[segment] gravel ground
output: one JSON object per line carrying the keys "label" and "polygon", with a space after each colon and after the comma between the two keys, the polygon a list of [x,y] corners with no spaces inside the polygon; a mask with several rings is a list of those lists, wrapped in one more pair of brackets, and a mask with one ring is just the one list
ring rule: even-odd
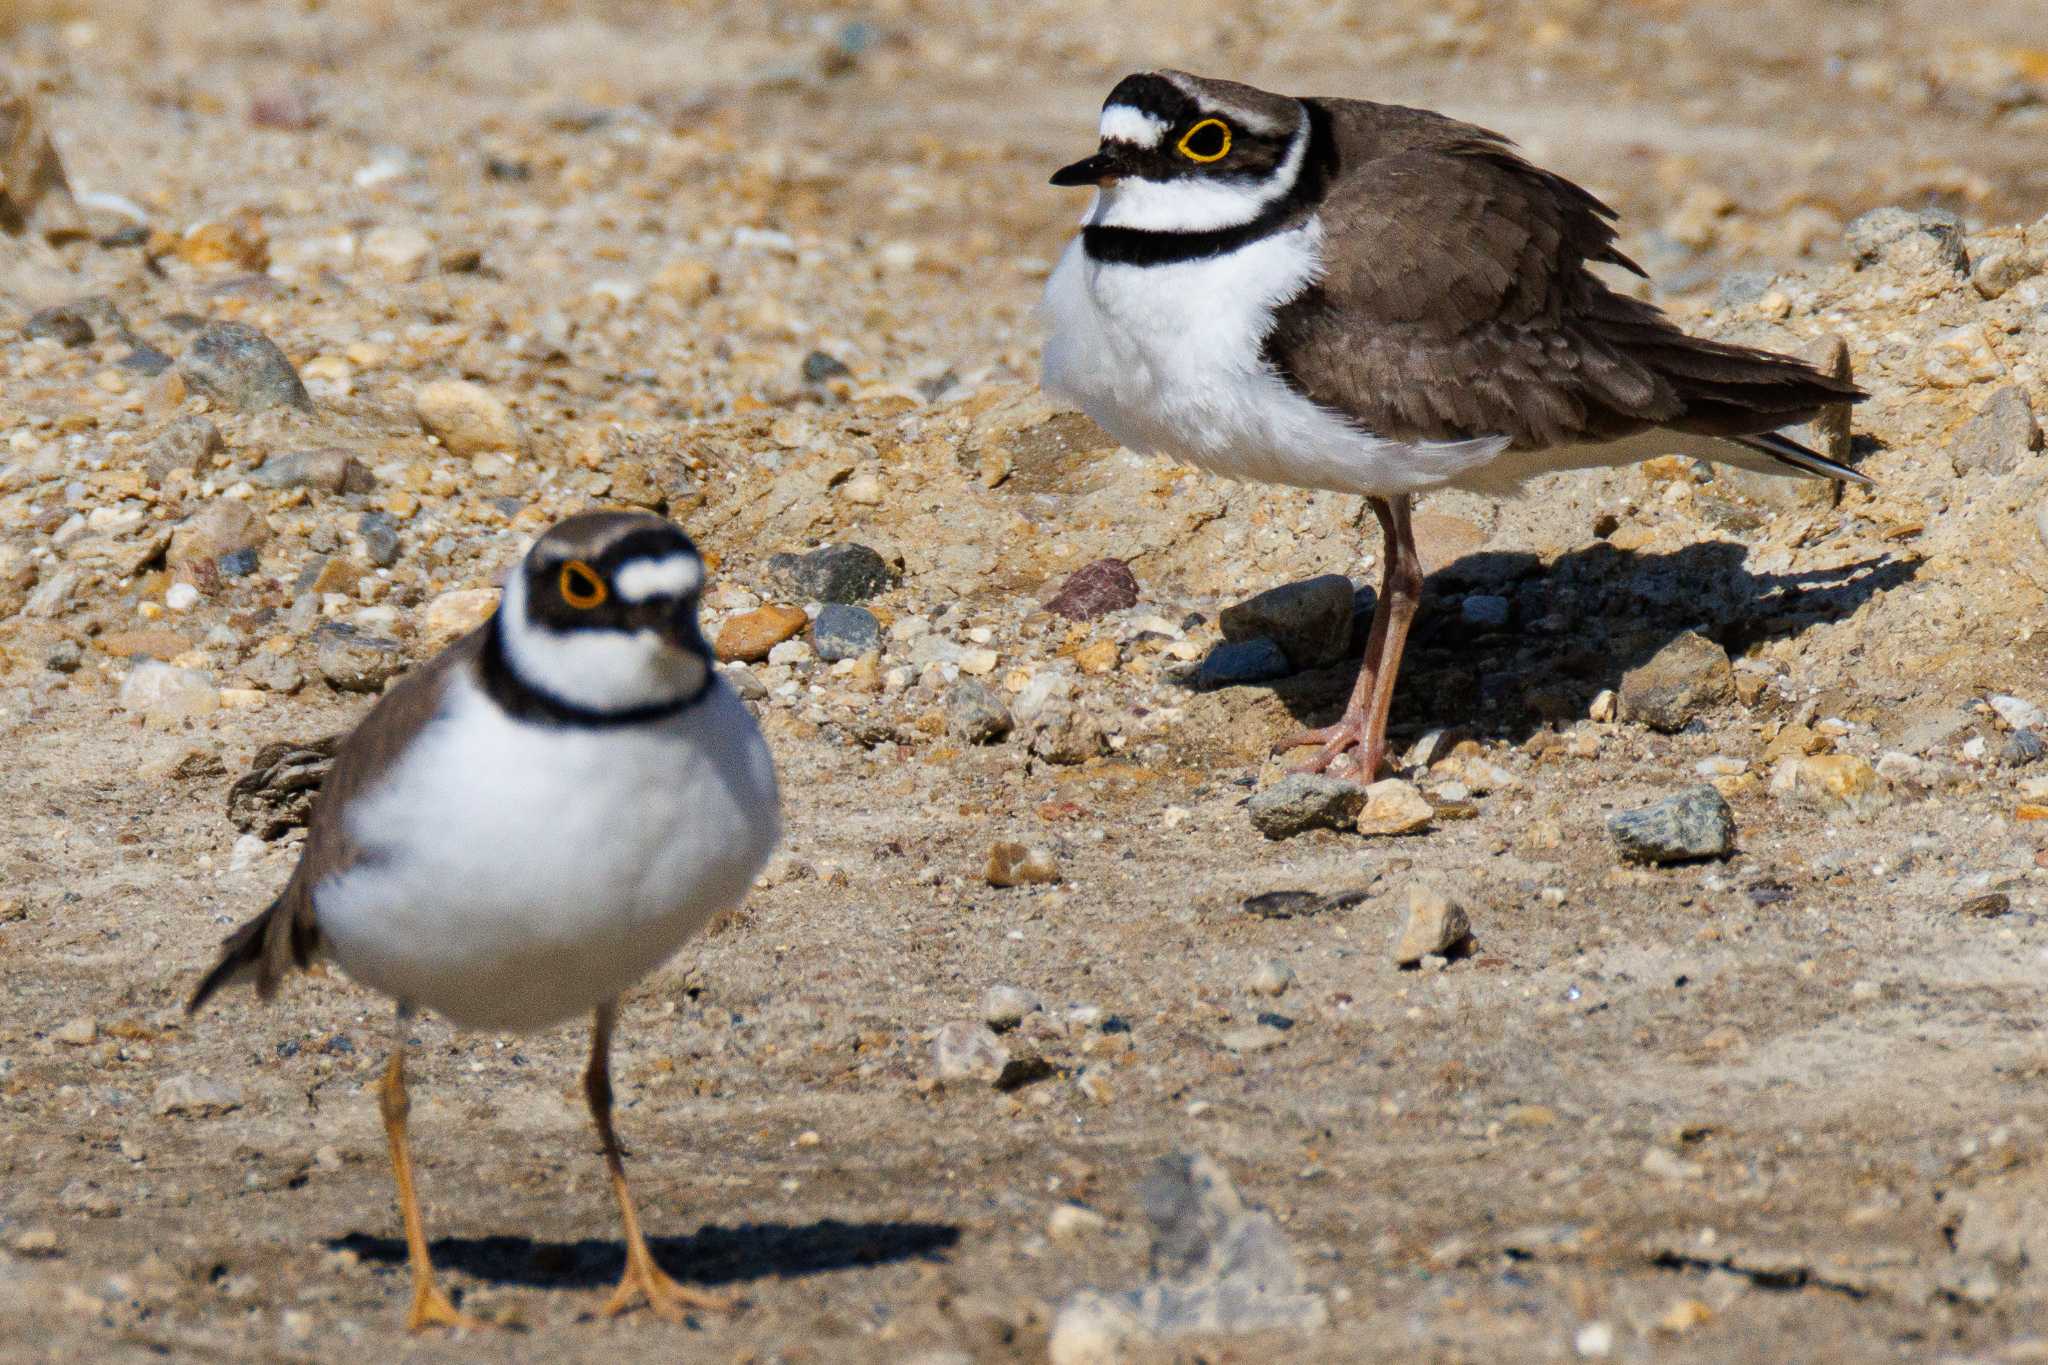
{"label": "gravel ground", "polygon": [[[12,82],[62,151],[84,238],[0,237],[0,1335],[0,1359],[618,1358],[620,1351],[746,1362],[1103,1359],[1059,1312],[1077,1290],[1142,1285],[1154,1262],[1140,1179],[1164,1153],[1203,1151],[1277,1221],[1325,1325],[1123,1345],[1130,1360],[2048,1360],[2048,1046],[2039,1021],[2048,943],[2048,471],[2035,414],[2048,414],[2048,56],[2031,2],[1815,1],[1265,4],[1225,15],[1162,3],[819,7],[110,4],[0,4]],[[1437,107],[1499,127],[1613,201],[1665,304],[1703,332],[1846,358],[1870,392],[1846,447],[1879,486],[1840,493],[1680,462],[1548,479],[1515,504],[1438,496],[1417,516],[1431,586],[1394,713],[1403,777],[1364,794],[1287,788],[1264,746],[1342,700],[1368,597],[1378,541],[1354,499],[1232,485],[1127,452],[1035,393],[1037,290],[1080,204],[1043,178],[1089,145],[1099,97],[1124,71],[1156,64]],[[787,847],[746,907],[628,998],[614,1070],[645,1219],[674,1274],[741,1292],[746,1310],[681,1326],[594,1317],[621,1253],[578,1087],[582,1032],[492,1038],[418,1021],[414,1139],[438,1260],[465,1307],[506,1327],[488,1342],[402,1335],[407,1278],[373,1095],[389,1012],[337,976],[297,980],[273,1008],[239,995],[188,1021],[178,1007],[225,929],[265,904],[297,856],[288,780],[228,793],[266,746],[345,731],[388,680],[489,611],[495,577],[554,519],[600,502],[667,510],[717,559],[707,624],[763,719],[789,792]],[[1677,796],[1683,806],[1615,841],[1607,819]]]}

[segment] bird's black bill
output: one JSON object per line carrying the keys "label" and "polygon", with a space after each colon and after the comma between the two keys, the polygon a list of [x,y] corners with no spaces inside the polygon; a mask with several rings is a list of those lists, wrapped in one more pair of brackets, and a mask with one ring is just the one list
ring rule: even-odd
{"label": "bird's black bill", "polygon": [[1059,169],[1050,178],[1050,185],[1062,187],[1077,187],[1097,185],[1106,180],[1114,179],[1125,173],[1119,159],[1105,150]]}

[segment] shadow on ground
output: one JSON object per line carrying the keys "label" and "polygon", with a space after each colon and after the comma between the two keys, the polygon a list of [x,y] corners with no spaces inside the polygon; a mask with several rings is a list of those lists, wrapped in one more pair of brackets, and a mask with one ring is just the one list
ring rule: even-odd
{"label": "shadow on ground", "polygon": [[[1663,553],[1631,552],[1602,542],[1561,556],[1550,565],[1529,553],[1481,553],[1462,558],[1430,576],[1402,667],[1390,729],[1396,736],[1454,723],[1488,736],[1519,741],[1548,724],[1583,716],[1592,699],[1688,630],[1699,630],[1737,657],[1772,639],[1798,636],[1813,626],[1849,617],[1878,596],[1915,578],[1921,561],[1911,556],[1881,556],[1825,570],[1778,574],[1752,572],[1744,566],[1751,547],[1732,541],[1706,541]],[[1266,684],[1305,726],[1334,721],[1352,685],[1371,607],[1371,593],[1361,593],[1351,658],[1335,665]],[[1462,619],[1458,604],[1470,593],[1507,598],[1511,613],[1506,627],[1478,627]]]}
{"label": "shadow on ground", "polygon": [[[676,1279],[698,1284],[718,1284],[767,1278],[792,1278],[915,1259],[938,1259],[959,1242],[959,1229],[947,1224],[912,1222],[856,1223],[823,1220],[803,1225],[746,1224],[731,1228],[706,1226],[694,1235],[649,1238],[656,1261]],[[541,1241],[515,1235],[478,1238],[443,1238],[430,1244],[435,1266],[489,1282],[559,1289],[599,1288],[615,1284],[624,1270],[624,1244],[609,1240]],[[353,1251],[364,1261],[403,1266],[408,1256],[403,1239],[353,1232],[328,1242],[330,1249]]]}

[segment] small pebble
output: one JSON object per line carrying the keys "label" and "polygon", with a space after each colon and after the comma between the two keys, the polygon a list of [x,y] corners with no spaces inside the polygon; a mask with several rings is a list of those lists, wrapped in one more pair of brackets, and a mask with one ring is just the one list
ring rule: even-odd
{"label": "small pebble", "polygon": [[238,1086],[204,1077],[182,1074],[167,1078],[156,1087],[151,1102],[152,1112],[158,1115],[217,1116],[241,1107],[244,1098]]}
{"label": "small pebble", "polygon": [[452,454],[467,457],[487,452],[523,452],[528,444],[525,430],[504,400],[478,384],[459,380],[441,380],[423,386],[414,393],[414,411],[423,428],[437,437]]}
{"label": "small pebble", "polygon": [[1010,1052],[983,1023],[962,1020],[947,1023],[938,1030],[930,1046],[934,1072],[941,1081],[974,1080],[995,1084],[1011,1061]]}
{"label": "small pebble", "polygon": [[802,555],[778,554],[770,558],[767,569],[797,600],[836,604],[856,604],[886,592],[900,580],[900,574],[873,548],[853,542],[826,546]]}
{"label": "small pebble", "polygon": [[1048,1220],[1048,1235],[1051,1240],[1062,1243],[1071,1243],[1104,1230],[1107,1225],[1106,1217],[1095,1211],[1075,1204],[1061,1204],[1054,1209]]}
{"label": "small pebble", "polygon": [[1269,959],[1260,962],[1246,981],[1247,990],[1255,994],[1277,997],[1285,993],[1295,980],[1295,972],[1286,962]]}
{"label": "small pebble", "polygon": [[880,650],[882,643],[881,626],[873,613],[862,607],[839,603],[826,603],[811,626],[811,644],[818,658],[828,662],[857,658],[871,651]]}
{"label": "small pebble", "polygon": [[1735,822],[1728,803],[1714,786],[1702,784],[1643,808],[1609,816],[1607,829],[1623,861],[1662,864],[1694,859],[1724,857],[1734,848]]}
{"label": "small pebble", "polygon": [[985,991],[981,1000],[982,1017],[990,1027],[1000,1032],[1017,1027],[1027,1016],[1042,1010],[1042,1004],[1037,997],[1019,987],[1007,985],[993,985]]}
{"label": "small pebble", "polygon": [[980,681],[964,680],[950,689],[946,701],[946,720],[948,733],[970,744],[985,744],[999,741],[1011,732],[1015,723],[1010,710],[992,688]]}
{"label": "small pebble", "polygon": [[1284,839],[1318,828],[1341,829],[1355,822],[1367,799],[1365,789],[1346,781],[1317,773],[1292,773],[1252,797],[1246,807],[1253,826],[1270,839]]}
{"label": "small pebble", "polygon": [[72,1046],[88,1046],[98,1038],[98,1024],[94,1017],[87,1015],[75,1018],[67,1022],[54,1031],[51,1036],[55,1041]]}
{"label": "small pebble", "polygon": [[378,692],[407,666],[402,647],[394,640],[364,633],[342,623],[332,622],[321,627],[316,634],[318,642],[316,664],[323,678],[336,690],[361,693]]}
{"label": "small pebble", "polygon": [[784,605],[769,605],[736,616],[728,620],[720,631],[715,646],[715,652],[720,661],[764,662],[774,646],[804,630],[811,622],[803,608]]}
{"label": "small pebble", "polygon": [[1419,965],[1426,957],[1447,955],[1471,936],[1471,925],[1468,913],[1445,887],[1429,882],[1411,883],[1407,893],[1408,914],[1406,923],[1393,951],[1395,964],[1405,967]]}
{"label": "small pebble", "polygon": [[120,704],[124,710],[141,715],[148,723],[168,727],[216,712],[220,706],[219,692],[209,677],[199,670],[179,667],[153,660],[146,660],[135,665],[123,681],[120,691]]}
{"label": "small pebble", "polygon": [[1025,885],[1057,883],[1062,878],[1056,860],[1048,849],[1012,842],[998,842],[990,848],[984,874],[988,885],[1005,888]]}
{"label": "small pebble", "polygon": [[258,329],[239,322],[216,322],[205,327],[191,342],[178,366],[190,388],[230,407],[251,413],[282,406],[310,410],[313,405],[294,367],[279,347]]}
{"label": "small pebble", "polygon": [[1225,608],[1218,619],[1225,640],[1235,645],[1263,639],[1277,645],[1294,672],[1322,666],[1342,658],[1349,642],[1354,612],[1354,589],[1349,579],[1341,575],[1328,574],[1276,587]]}
{"label": "small pebble", "polygon": [[1435,817],[1435,808],[1414,784],[1398,778],[1387,778],[1364,788],[1365,801],[1356,818],[1356,828],[1362,835],[1391,836],[1419,833],[1428,829]]}
{"label": "small pebble", "polygon": [[1056,615],[1079,621],[1093,620],[1105,614],[1135,606],[1139,599],[1139,585],[1127,563],[1116,559],[1100,559],[1075,570],[1045,603],[1046,609]]}

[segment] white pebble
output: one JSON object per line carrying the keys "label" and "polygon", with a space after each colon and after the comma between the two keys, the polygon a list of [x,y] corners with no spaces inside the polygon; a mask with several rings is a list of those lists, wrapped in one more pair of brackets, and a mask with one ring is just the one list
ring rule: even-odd
{"label": "white pebble", "polygon": [[1284,961],[1270,959],[1260,962],[1247,980],[1247,987],[1252,993],[1276,997],[1285,993],[1295,979],[1295,971]]}
{"label": "white pebble", "polygon": [[171,585],[165,595],[165,605],[169,610],[181,612],[187,610],[198,602],[200,595],[196,586],[185,582],[178,582]]}

